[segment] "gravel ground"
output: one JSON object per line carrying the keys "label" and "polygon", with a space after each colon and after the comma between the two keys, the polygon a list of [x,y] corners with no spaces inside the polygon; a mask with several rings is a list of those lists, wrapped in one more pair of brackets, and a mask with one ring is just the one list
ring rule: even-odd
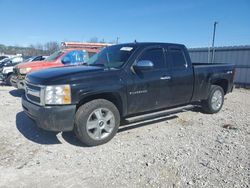
{"label": "gravel ground", "polygon": [[235,89],[233,93],[226,96],[225,105],[220,113],[212,115],[204,114],[196,110],[176,114],[168,117],[164,117],[145,122],[122,126],[117,135],[107,144],[96,147],[84,147],[75,137],[73,133],[56,133],[48,132],[38,129],[32,121],[22,111],[20,100],[21,93],[10,87],[0,86],[0,183],[0,187],[114,187],[250,187],[250,90]]}

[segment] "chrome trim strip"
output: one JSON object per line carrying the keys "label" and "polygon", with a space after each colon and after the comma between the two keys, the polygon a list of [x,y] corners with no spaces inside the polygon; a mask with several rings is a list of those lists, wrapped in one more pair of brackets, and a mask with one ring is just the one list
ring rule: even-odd
{"label": "chrome trim strip", "polygon": [[[36,85],[29,82],[25,81],[25,95],[28,101],[32,102],[33,103],[41,106],[45,106],[45,102],[44,98],[45,92],[45,86],[41,85]],[[29,94],[33,96],[41,98],[40,99],[40,103],[34,101],[30,99],[28,99],[30,98],[26,95]],[[27,84],[30,85],[37,87],[41,88],[40,89],[40,91],[38,91],[34,89],[29,89],[27,86]]]}
{"label": "chrome trim strip", "polygon": [[27,94],[29,94],[40,98],[40,91],[28,88],[27,86],[26,88]]}

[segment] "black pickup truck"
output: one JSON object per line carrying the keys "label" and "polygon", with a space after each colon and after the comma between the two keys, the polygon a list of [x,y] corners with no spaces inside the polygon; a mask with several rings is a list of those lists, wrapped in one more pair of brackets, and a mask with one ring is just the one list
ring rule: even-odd
{"label": "black pickup truck", "polygon": [[27,115],[37,122],[37,126],[49,131],[70,131],[74,130],[78,138],[86,145],[91,146],[102,144],[107,142],[114,137],[122,120],[131,117],[174,108],[197,102],[201,105],[205,112],[210,113],[217,113],[222,107],[224,100],[224,95],[232,91],[233,87],[233,81],[235,70],[233,65],[229,64],[206,64],[192,63],[187,50],[185,46],[180,44],[160,43],[130,43],[110,46],[104,49],[99,53],[92,57],[85,65],[74,67],[53,68],[28,74],[26,77],[26,93],[22,100],[23,108]]}

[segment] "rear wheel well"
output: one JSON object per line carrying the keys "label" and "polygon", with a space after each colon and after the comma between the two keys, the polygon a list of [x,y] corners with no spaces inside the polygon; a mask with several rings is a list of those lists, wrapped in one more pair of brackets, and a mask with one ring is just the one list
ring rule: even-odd
{"label": "rear wheel well", "polygon": [[77,105],[76,111],[80,106],[81,106],[87,102],[97,99],[105,99],[111,102],[116,106],[119,111],[119,112],[122,117],[123,111],[123,106],[121,98],[118,94],[109,92],[106,93],[96,94],[89,96],[86,97],[80,100],[80,101]]}
{"label": "rear wheel well", "polygon": [[228,81],[224,79],[220,79],[222,80],[216,80],[211,83],[212,85],[216,85],[221,87],[223,90],[225,95],[227,93],[228,87]]}

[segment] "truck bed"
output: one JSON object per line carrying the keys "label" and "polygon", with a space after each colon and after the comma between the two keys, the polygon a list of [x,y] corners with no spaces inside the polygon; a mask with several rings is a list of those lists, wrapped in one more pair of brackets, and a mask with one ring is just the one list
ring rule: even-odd
{"label": "truck bed", "polygon": [[205,67],[210,66],[217,66],[215,67],[222,66],[226,66],[224,65],[228,66],[226,65],[235,66],[233,64],[223,63],[206,63],[192,62],[192,65],[195,66],[207,66]]}
{"label": "truck bed", "polygon": [[193,67],[194,75],[194,89],[193,96],[192,100],[194,101],[198,99],[203,99],[207,98],[208,92],[210,85],[209,83],[213,82],[216,83],[219,79],[224,81],[227,86],[224,90],[225,94],[231,91],[233,86],[234,69],[234,65],[233,64],[221,63],[192,63]]}

